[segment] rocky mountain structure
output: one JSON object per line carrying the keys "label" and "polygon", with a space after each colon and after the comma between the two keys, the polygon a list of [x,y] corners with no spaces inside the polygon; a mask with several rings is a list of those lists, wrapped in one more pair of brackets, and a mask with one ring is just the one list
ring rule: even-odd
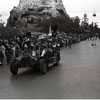
{"label": "rocky mountain structure", "polygon": [[[10,16],[8,20],[7,26],[10,27],[15,27],[20,28],[31,29],[44,30],[44,27],[46,27],[50,24],[52,24],[52,22],[58,24],[59,24],[59,21],[56,19],[60,18],[60,20],[67,18],[69,18],[69,15],[67,14],[62,2],[62,0],[20,0],[19,4],[16,8],[15,6],[10,13]],[[54,18],[54,22],[53,20]]]}

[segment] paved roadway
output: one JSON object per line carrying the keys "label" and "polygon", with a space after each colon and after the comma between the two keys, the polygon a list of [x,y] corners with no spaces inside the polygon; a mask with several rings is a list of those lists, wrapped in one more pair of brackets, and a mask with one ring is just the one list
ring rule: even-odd
{"label": "paved roadway", "polygon": [[9,70],[9,66],[0,66],[0,99],[4,99],[2,98],[9,99],[53,99],[100,99],[100,44],[98,41],[97,46],[92,47],[90,41],[85,41],[78,44],[74,44],[71,49],[67,48],[63,48],[61,51],[61,56],[62,58],[59,66],[52,69],[45,75],[40,76],[39,72],[35,72],[29,69],[22,69],[20,70],[18,75],[16,76],[12,76]]}

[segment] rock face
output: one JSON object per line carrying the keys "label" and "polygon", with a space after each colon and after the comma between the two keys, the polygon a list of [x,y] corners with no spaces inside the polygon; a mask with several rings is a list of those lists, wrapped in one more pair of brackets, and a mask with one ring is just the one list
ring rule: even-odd
{"label": "rock face", "polygon": [[8,20],[7,26],[11,27],[26,28],[32,28],[36,29],[37,27],[37,29],[42,28],[43,30],[43,23],[45,23],[46,25],[46,23],[50,24],[50,21],[52,18],[57,19],[59,17],[69,17],[69,15],[67,14],[62,2],[62,0],[20,0],[18,7],[14,7],[12,11],[10,12],[10,16]]}

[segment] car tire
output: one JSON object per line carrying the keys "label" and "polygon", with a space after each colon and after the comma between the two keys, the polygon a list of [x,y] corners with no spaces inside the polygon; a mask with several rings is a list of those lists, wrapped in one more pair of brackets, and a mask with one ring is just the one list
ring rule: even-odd
{"label": "car tire", "polygon": [[47,63],[45,59],[41,59],[40,62],[40,70],[41,74],[46,74],[47,72],[47,68],[48,70],[47,66],[48,68]]}
{"label": "car tire", "polygon": [[56,60],[56,61],[55,65],[58,66],[59,64],[59,62],[61,58],[60,57],[60,53],[57,53]]}
{"label": "car tire", "polygon": [[14,60],[11,64],[10,66],[10,70],[13,75],[16,75],[18,72],[18,65],[19,67],[18,61]]}

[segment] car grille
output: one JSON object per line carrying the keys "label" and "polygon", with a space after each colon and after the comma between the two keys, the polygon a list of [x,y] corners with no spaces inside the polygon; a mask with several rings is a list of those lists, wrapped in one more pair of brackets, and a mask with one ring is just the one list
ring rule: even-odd
{"label": "car grille", "polygon": [[21,64],[24,65],[29,65],[31,62],[31,58],[28,56],[24,57],[23,57],[21,61]]}

